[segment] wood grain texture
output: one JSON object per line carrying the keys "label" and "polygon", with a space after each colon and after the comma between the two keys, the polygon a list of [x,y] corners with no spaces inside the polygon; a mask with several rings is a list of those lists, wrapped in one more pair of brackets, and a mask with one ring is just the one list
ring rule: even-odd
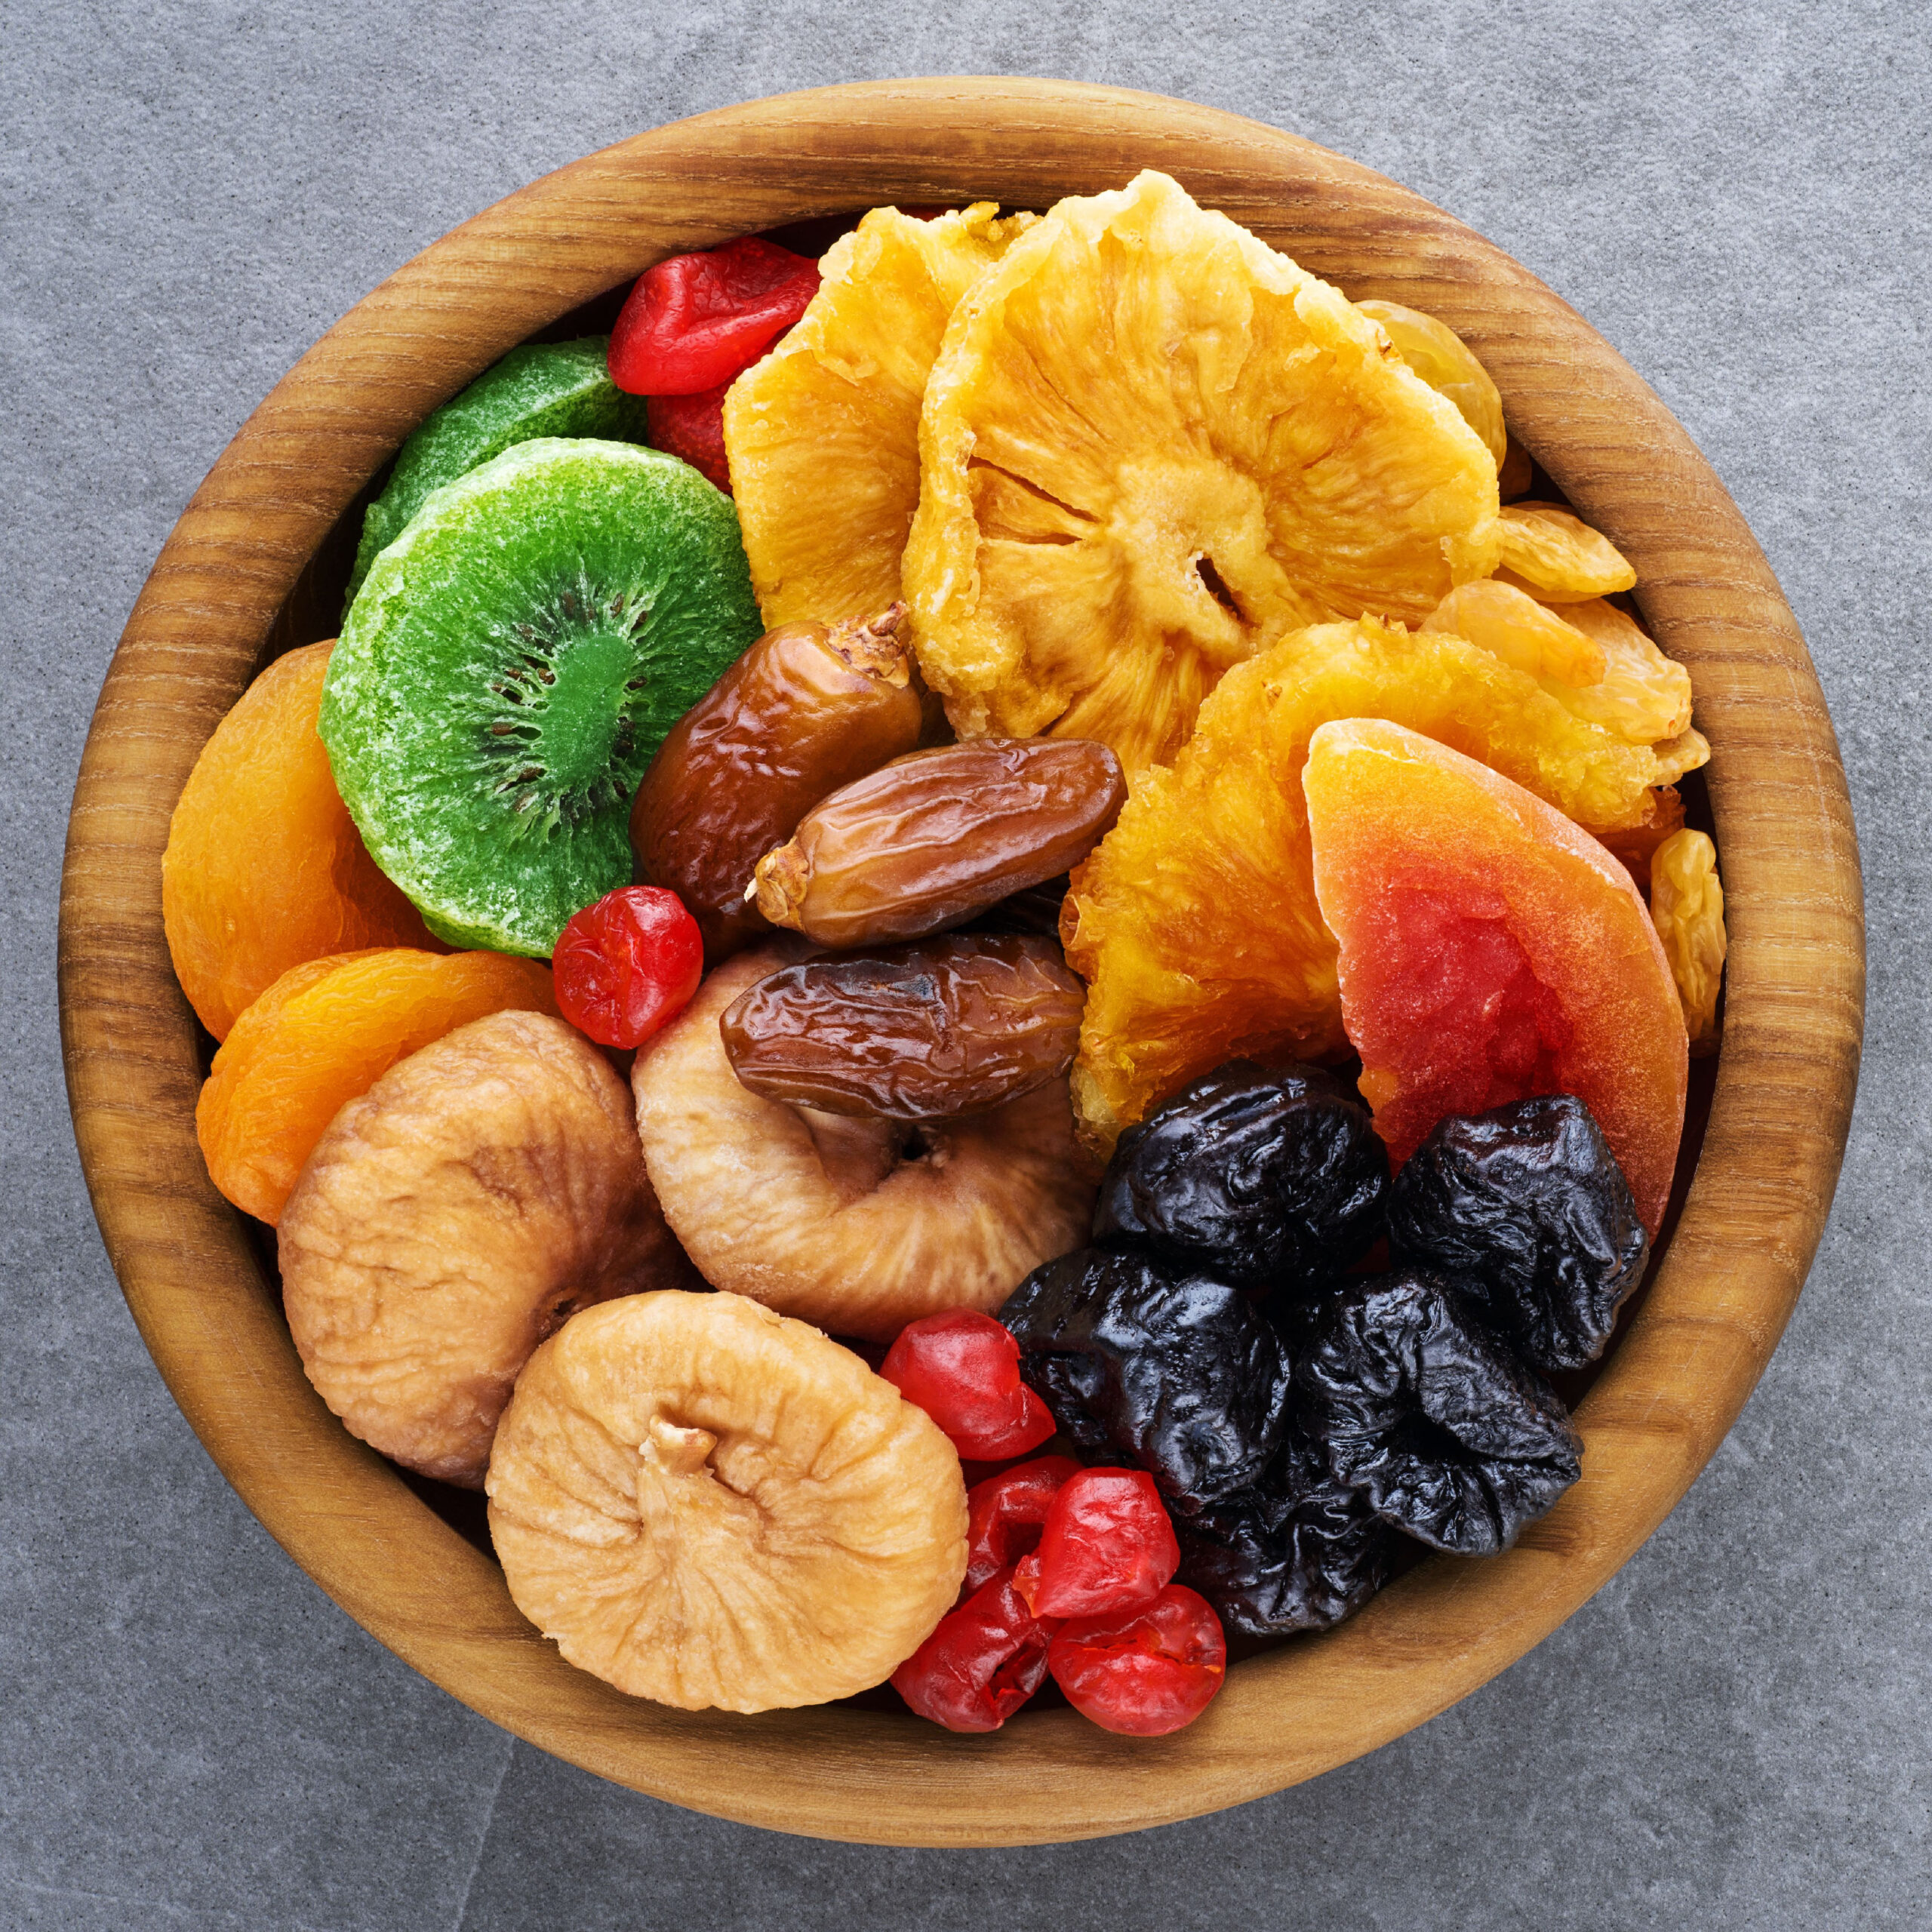
{"label": "wood grain texture", "polygon": [[[1737,1416],[1788,1320],[1829,1208],[1854,1088],[1863,1001],[1860,886],[1853,825],[1832,731],[1800,634],[1749,530],[1687,437],[1636,374],[1555,294],[1464,226],[1383,178],[1280,131],[1180,102],[1070,84],[961,79],[865,85],[749,103],[643,134],[543,179],[440,240],[365,300],[304,357],[245,424],[184,512],[135,607],[104,686],[76,786],[63,883],[60,955],[63,1044],[78,1146],[108,1250],[147,1345],[211,1455],[294,1559],[352,1616],[414,1666],[497,1723],[595,1773],[700,1810],[775,1829],[882,1843],[962,1846],[1060,1840],[1143,1827],[1240,1802],[1318,1774],[1404,1733],[1480,1684],[1549,1633],[1614,1572],[1669,1512]],[[1694,675],[1730,918],[1727,1029],[1709,1129],[1684,1211],[1646,1304],[1580,1410],[1585,1476],[1508,1556],[1482,1563],[1436,1558],[1404,1576],[1348,1625],[1240,1665],[1205,1718],[1170,1740],[1117,1740],[1066,1710],[1023,1715],[992,1737],[953,1737],[909,1718],[838,1708],[752,1718],[678,1713],[629,1700],[565,1665],[509,1604],[499,1571],[333,1420],[311,1390],[238,1218],[209,1183],[193,1137],[196,1037],[162,935],[158,863],[174,804],[202,744],[246,683],[305,563],[408,431],[513,344],[669,253],[785,222],[878,205],[991,198],[1022,208],[1118,185],[1141,166],[1157,166],[1352,296],[1389,297],[1442,315],[1495,374],[1515,429],[1574,501],[1637,565],[1646,616]]]}

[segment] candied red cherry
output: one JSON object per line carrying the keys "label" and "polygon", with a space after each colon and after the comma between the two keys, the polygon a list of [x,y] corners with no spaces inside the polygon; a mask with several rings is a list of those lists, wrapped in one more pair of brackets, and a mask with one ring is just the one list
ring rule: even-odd
{"label": "candied red cherry", "polygon": [[1050,1455],[1025,1463],[976,1482],[968,1491],[968,1565],[961,1589],[961,1601],[973,1595],[1001,1570],[1010,1567],[1035,1549],[1052,1500],[1063,1484],[1081,1468],[1071,1457]]}
{"label": "candied red cherry", "polygon": [[924,1411],[949,1438],[962,1458],[990,1462],[1023,1455],[1050,1438],[1056,1429],[1052,1414],[1037,1395],[1020,1381],[1019,1347],[1009,1331],[989,1316],[967,1309],[956,1309],[913,1321],[900,1331],[878,1372]]}
{"label": "candied red cherry", "polygon": [[1174,1575],[1180,1560],[1177,1539],[1152,1478],[1143,1471],[1113,1468],[1084,1469],[1066,1479],[1051,1502],[1036,1550],[1019,1564],[1016,1585],[1036,1616],[1089,1619],[1130,1610],[1152,1600]]}
{"label": "candied red cherry", "polygon": [[613,331],[608,360],[611,379],[621,390],[653,397],[691,395],[730,382],[802,315],[820,285],[816,263],[755,238],[740,238],[709,251],[672,257],[645,272],[631,291]]}
{"label": "candied red cherry", "polygon": [[1045,1678],[1053,1625],[1034,1617],[1014,1586],[1011,1571],[1001,1571],[963,1604],[943,1617],[930,1637],[893,1673],[891,1681],[915,1713],[957,1732],[986,1732],[996,1730],[1032,1696]]}
{"label": "candied red cherry", "polygon": [[729,495],[731,489],[722,420],[723,401],[728,383],[688,395],[653,396],[648,399],[646,410],[648,440],[652,447],[677,457],[697,469],[719,490]]}
{"label": "candied red cherry", "polygon": [[593,1041],[617,1048],[634,1048],[656,1033],[686,1005],[697,990],[703,967],[703,941],[697,924],[675,894],[656,887],[633,886],[617,889],[574,915],[565,927],[552,957],[553,983],[559,1011],[569,1023]]}
{"label": "candied red cherry", "polygon": [[1169,1584],[1151,1602],[1133,1611],[1064,1623],[1052,1636],[1048,1668],[1075,1709],[1106,1730],[1127,1735],[1158,1737],[1179,1730],[1197,1718],[1217,1693],[1225,1677],[1226,1645],[1220,1622],[1207,1601],[1184,1586]]}

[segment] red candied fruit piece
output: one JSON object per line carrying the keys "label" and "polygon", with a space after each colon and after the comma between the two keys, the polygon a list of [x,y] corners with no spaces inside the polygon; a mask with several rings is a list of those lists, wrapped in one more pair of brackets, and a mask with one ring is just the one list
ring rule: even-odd
{"label": "red candied fruit piece", "polygon": [[1055,1494],[1081,1467],[1070,1457],[1051,1455],[1023,1463],[977,1483],[968,1491],[968,1564],[960,1600],[971,1596],[1001,1570],[1010,1567],[1034,1549]]}
{"label": "red candied fruit piece", "polygon": [[1045,1678],[1053,1626],[1033,1617],[1014,1587],[1011,1571],[1002,1571],[941,1620],[931,1635],[893,1674],[891,1681],[913,1712],[957,1732],[986,1732],[996,1730],[1035,1693]]}
{"label": "red candied fruit piece", "polygon": [[731,479],[722,423],[723,401],[728,383],[691,395],[651,397],[647,402],[648,433],[651,445],[691,465],[723,493],[731,494]]}
{"label": "red candied fruit piece", "polygon": [[928,1414],[951,1441],[962,1459],[992,1462],[1023,1455],[1052,1437],[1056,1425],[1044,1401],[1020,1379],[1018,1345],[1009,1331],[990,1316],[971,1310],[956,1309],[913,1321],[900,1331],[878,1373]]}
{"label": "red candied fruit piece", "polygon": [[768,242],[746,236],[706,252],[674,256],[647,270],[635,285],[613,329],[608,361],[611,380],[622,390],[650,397],[691,396],[727,384],[800,318],[820,285],[817,263]]}
{"label": "red candied fruit piece", "polygon": [[1180,1551],[1174,1531],[1152,1477],[1140,1470],[1098,1467],[1080,1470],[1063,1483],[1048,1507],[1036,1550],[1018,1564],[1015,1585],[1035,1615],[1054,1618],[1094,1618],[1129,1611],[1154,1600],[1179,1567]]}
{"label": "red candied fruit piece", "polygon": [[1127,1736],[1161,1736],[1180,1730],[1198,1716],[1217,1693],[1225,1678],[1226,1644],[1213,1607],[1192,1590],[1170,1583],[1152,1601],[1134,1611],[1065,1623],[1053,1635],[1048,1654],[1051,1672],[1075,1709],[1105,1729]]}
{"label": "red candied fruit piece", "polygon": [[697,989],[703,969],[703,940],[697,923],[674,893],[655,887],[632,886],[617,889],[574,915],[565,927],[552,956],[553,986],[558,1009],[568,1021],[591,1040],[612,1048],[634,1048],[656,1033],[688,1004]]}

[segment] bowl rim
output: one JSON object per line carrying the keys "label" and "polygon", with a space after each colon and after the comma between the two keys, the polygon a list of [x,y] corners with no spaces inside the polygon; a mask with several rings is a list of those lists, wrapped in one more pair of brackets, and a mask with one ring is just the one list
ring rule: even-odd
{"label": "bowl rim", "polygon": [[[860,83],[755,100],[642,133],[537,180],[436,241],[351,309],[279,382],[213,466],[165,545],[127,623],[91,723],[69,819],[58,944],[63,1051],[81,1160],[110,1260],[156,1366],[215,1463],[288,1554],[352,1617],[419,1672],[514,1734],[610,1780],[695,1809],[769,1829],[870,1843],[952,1847],[1055,1841],[1145,1828],[1263,1796],[1377,1748],[1469,1693],[1549,1634],[1616,1571],[1670,1511],[1728,1429],[1782,1334],[1823,1229],[1847,1131],[1861,1038],[1864,963],[1858,850],[1835,737],[1798,627],[1744,520],[1690,439],[1629,365],[1555,294],[1465,226],[1384,177],[1281,130],[1183,100],[1072,82],[969,77]],[[315,549],[411,428],[509,348],[668,254],[795,220],[876,205],[987,198],[1025,207],[1120,183],[1155,166],[1355,297],[1380,296],[1435,312],[1468,339],[1500,383],[1513,428],[1577,507],[1638,565],[1644,615],[1695,678],[1731,929],[1725,1040],[1702,1158],[1651,1295],[1577,1414],[1586,1447],[1583,1478],[1509,1555],[1478,1564],[1435,1557],[1403,1577],[1348,1624],[1239,1664],[1205,1718],[1164,1740],[1115,1739],[1067,1710],[1039,1712],[987,1738],[956,1737],[906,1716],[835,1707],[747,1717],[675,1712],[629,1699],[569,1666],[512,1606],[499,1571],[338,1424],[312,1391],[238,1214],[213,1189],[195,1145],[195,1027],[168,964],[158,865],[178,792],[208,735],[245,686]]]}

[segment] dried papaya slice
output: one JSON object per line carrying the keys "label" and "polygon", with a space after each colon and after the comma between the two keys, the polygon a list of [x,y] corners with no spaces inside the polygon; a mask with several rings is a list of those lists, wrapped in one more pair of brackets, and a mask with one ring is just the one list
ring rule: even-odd
{"label": "dried papaya slice", "polygon": [[263,671],[214,731],[197,761],[174,811],[162,866],[164,926],[177,976],[202,1024],[220,1041],[244,1010],[288,969],[306,960],[380,946],[442,951],[405,895],[374,865],[340,795],[316,725],[332,639],[289,652]]}
{"label": "dried papaya slice", "polygon": [[1143,771],[1115,827],[1075,874],[1061,918],[1068,959],[1090,984],[1072,1086],[1083,1137],[1100,1148],[1180,1085],[1237,1055],[1319,1057],[1343,1046],[1334,945],[1315,900],[1300,773],[1314,731],[1337,718],[1384,718],[1434,738],[1502,773],[1595,832],[1644,824],[1654,810],[1651,789],[1673,776],[1651,748],[1631,746],[1574,715],[1525,674],[1460,638],[1366,620],[1305,629],[1228,675],[1201,708],[1195,732],[1171,766]]}
{"label": "dried papaya slice", "polygon": [[237,1207],[273,1225],[309,1156],[340,1108],[367,1091],[391,1066],[463,1024],[506,1008],[557,1014],[549,967],[535,961],[477,951],[441,955],[386,947],[306,961],[284,974],[241,1015],[215,1057],[197,1106],[197,1134],[214,1184]]}
{"label": "dried papaya slice", "polygon": [[1524,500],[1508,504],[1501,511],[1498,531],[1500,568],[1506,581],[1514,582],[1546,602],[1582,601],[1632,589],[1637,580],[1635,570],[1608,540],[1558,504]]}
{"label": "dried papaya slice", "polygon": [[1663,841],[1651,857],[1650,866],[1650,909],[1679,993],[1692,1054],[1700,1057],[1717,1051],[1716,1008],[1727,948],[1722,887],[1717,875],[1715,848],[1708,835],[1694,830],[1679,830]]}
{"label": "dried papaya slice", "polygon": [[1497,558],[1495,461],[1461,415],[1395,355],[1383,329],[1332,288],[1151,171],[1118,192],[1065,200],[1012,245],[955,313],[928,384],[921,428],[923,488],[903,567],[921,667],[961,735],[1067,734],[1108,743],[1129,774],[1171,757],[1187,737],[1200,703],[1226,671],[1308,623],[1371,612],[1420,620],[1455,583],[1491,574]]}
{"label": "dried papaya slice", "polygon": [[724,404],[724,437],[744,545],[766,625],[869,615],[900,597],[901,555],[919,495],[918,423],[923,390],[949,320],[963,294],[1036,218],[1025,214],[1001,220],[987,202],[927,221],[887,207],[873,210],[823,258],[820,287],[802,318],[771,352],[731,385]]}
{"label": "dried papaya slice", "polygon": [[1389,302],[1368,299],[1357,303],[1356,307],[1381,325],[1402,361],[1424,381],[1455,405],[1469,425],[1484,442],[1500,471],[1507,456],[1508,442],[1501,398],[1494,381],[1460,336],[1446,324],[1429,314]]}

